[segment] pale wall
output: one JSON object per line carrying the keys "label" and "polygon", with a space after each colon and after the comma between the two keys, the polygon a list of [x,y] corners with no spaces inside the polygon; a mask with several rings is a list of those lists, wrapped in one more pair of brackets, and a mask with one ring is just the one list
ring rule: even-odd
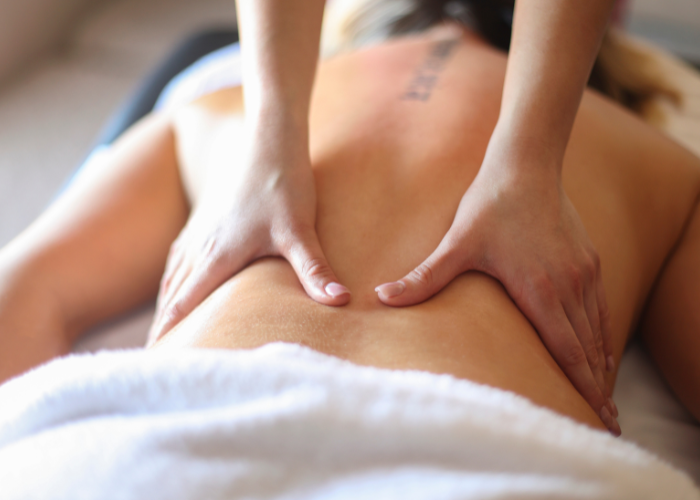
{"label": "pale wall", "polygon": [[19,67],[39,56],[45,54],[61,42],[65,34],[81,12],[92,4],[105,3],[105,0],[0,0],[0,81],[4,80]]}

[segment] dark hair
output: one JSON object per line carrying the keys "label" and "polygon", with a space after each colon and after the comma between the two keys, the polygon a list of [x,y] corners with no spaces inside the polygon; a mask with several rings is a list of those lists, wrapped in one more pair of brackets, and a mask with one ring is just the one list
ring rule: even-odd
{"label": "dark hair", "polygon": [[[354,40],[363,38],[373,40],[423,31],[445,20],[455,20],[473,29],[496,48],[508,51],[511,38],[514,0],[360,0],[345,26],[346,36]],[[675,103],[680,101],[680,95],[655,68],[651,56],[623,42],[612,30],[608,30],[604,38],[600,52],[594,64],[588,85],[641,115],[645,105],[657,96],[665,96]]]}
{"label": "dark hair", "polygon": [[514,0],[443,0],[414,1],[414,9],[404,17],[396,20],[390,29],[391,35],[397,35],[421,31],[442,21],[450,18],[470,26],[494,46],[508,52],[511,36],[514,5]]}

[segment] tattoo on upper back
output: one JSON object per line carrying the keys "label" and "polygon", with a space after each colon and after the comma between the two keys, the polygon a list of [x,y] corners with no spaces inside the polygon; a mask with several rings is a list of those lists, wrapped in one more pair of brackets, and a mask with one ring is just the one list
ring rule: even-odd
{"label": "tattoo on upper back", "polygon": [[408,86],[408,88],[401,96],[401,100],[407,100],[428,101],[437,82],[439,75],[444,69],[448,60],[453,53],[455,48],[459,42],[458,40],[447,40],[439,42],[432,47],[427,57],[415,72]]}

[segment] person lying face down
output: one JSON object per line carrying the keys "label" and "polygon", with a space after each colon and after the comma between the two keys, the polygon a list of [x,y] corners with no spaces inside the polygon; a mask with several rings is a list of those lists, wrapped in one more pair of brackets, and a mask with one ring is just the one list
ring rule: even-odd
{"label": "person lying face down", "polygon": [[[516,392],[539,404],[594,427],[620,432],[612,414],[596,414],[563,373],[533,328],[497,281],[480,273],[464,273],[431,300],[410,308],[389,308],[378,300],[372,285],[411,269],[439,242],[449,227],[462,196],[476,176],[498,114],[506,57],[469,31],[448,26],[338,57],[321,64],[311,109],[310,142],[318,199],[317,232],[334,269],[353,292],[352,302],[342,308],[328,308],[309,299],[286,260],[260,259],[218,288],[202,305],[152,346],[156,349],[191,347],[245,349],[276,341],[299,343],[358,364],[445,373]],[[210,191],[225,189],[234,204],[236,190],[251,179],[240,166],[245,143],[241,88],[224,88],[168,113],[151,116],[128,132],[109,152],[99,169],[88,170],[33,226],[0,252],[0,329],[3,333],[0,366],[2,380],[67,351],[84,329],[156,296],[170,246],[185,224],[206,220]],[[598,93],[587,91],[577,117],[564,165],[563,184],[601,256],[609,304],[616,365],[632,330],[639,326],[658,364],[683,402],[697,418],[700,414],[697,398],[700,376],[694,363],[696,319],[691,306],[679,298],[695,296],[700,266],[694,248],[700,235],[695,212],[700,186],[700,164],[695,157]],[[439,47],[447,55],[427,96],[414,100],[413,77]]]}
{"label": "person lying face down", "polygon": [[[477,175],[461,200],[451,226],[432,254],[397,281],[377,285],[378,298],[385,304],[400,307],[416,305],[438,293],[458,275],[470,271],[480,271],[498,280],[534,327],[560,367],[593,409],[607,421],[615,410],[603,372],[614,370],[608,308],[598,253],[561,183],[561,170],[574,119],[605,28],[610,0],[566,5],[553,0],[520,3],[514,11],[512,2],[446,2],[442,0],[354,0],[333,3],[333,7],[357,9],[334,32],[355,40],[383,38],[388,34],[418,32],[447,18],[476,27],[492,44],[509,52],[499,116]],[[276,0],[238,2],[247,138],[240,168],[249,171],[249,179],[236,194],[237,203],[229,203],[226,192],[209,191],[206,215],[183,228],[169,256],[152,334],[157,338],[167,333],[219,286],[258,258],[282,256],[288,261],[309,296],[322,304],[341,307],[352,298],[330,265],[316,234],[316,189],[308,146],[308,111],[317,58],[323,1],[311,0],[290,4]],[[449,43],[437,46],[415,75],[404,97],[419,100],[428,97],[451,47]],[[620,64],[609,65],[617,79],[639,94],[641,80],[619,72]],[[613,96],[616,90],[598,64],[591,80]],[[603,49],[598,60],[610,62]]]}
{"label": "person lying face down", "polygon": [[[396,34],[451,18],[469,24],[468,12],[503,27],[508,37],[512,36],[499,117],[477,176],[464,195],[452,224],[435,250],[401,279],[376,286],[379,299],[390,306],[414,306],[432,297],[463,272],[479,271],[498,279],[535,328],[560,367],[596,412],[616,413],[603,372],[614,370],[608,309],[597,252],[561,183],[562,164],[575,116],[608,20],[612,0],[566,4],[553,0],[520,3],[514,11],[512,2],[447,2],[443,0],[352,0],[346,3],[361,13],[358,19],[379,14],[381,31]],[[219,286],[259,257],[285,257],[310,297],[327,306],[347,305],[351,294],[330,266],[316,233],[316,192],[308,145],[309,108],[316,66],[324,0],[306,0],[292,4],[279,0],[241,0],[237,5],[242,44],[242,77],[248,138],[244,158],[250,178],[232,206],[225,197],[195,225],[186,225],[171,252],[163,279],[167,293],[161,294],[153,333],[158,338],[174,327]],[[421,100],[430,92],[447,50],[438,47],[417,76],[407,96]],[[479,23],[482,34],[488,34],[487,24]]]}

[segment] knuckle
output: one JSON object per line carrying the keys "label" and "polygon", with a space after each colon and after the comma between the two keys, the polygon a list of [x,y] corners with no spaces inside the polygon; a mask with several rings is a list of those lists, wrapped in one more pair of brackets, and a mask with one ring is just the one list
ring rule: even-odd
{"label": "knuckle", "polygon": [[218,239],[215,235],[208,237],[205,243],[203,249],[203,254],[206,258],[211,259],[217,255],[219,251],[219,244]]}
{"label": "knuckle", "polygon": [[596,350],[602,352],[603,348],[604,348],[604,344],[601,332],[599,329],[596,333],[595,338],[595,342]]}
{"label": "knuckle", "polygon": [[587,362],[586,354],[582,348],[578,345],[566,347],[562,354],[562,362],[565,366],[569,366],[571,367],[580,365]]}
{"label": "knuckle", "polygon": [[216,231],[205,239],[200,251],[200,258],[205,261],[212,262],[220,260],[226,253],[226,240],[220,232]]}
{"label": "knuckle", "polygon": [[168,290],[171,284],[173,279],[173,275],[171,273],[167,273],[165,274],[164,274],[161,280],[160,287],[160,292],[161,294]]}
{"label": "knuckle", "polygon": [[434,273],[431,267],[425,263],[420,265],[416,268],[410,273],[409,278],[410,279],[420,285],[427,287],[432,287],[435,282]]}
{"label": "knuckle", "polygon": [[533,298],[538,297],[546,303],[549,304],[553,303],[556,299],[556,294],[554,286],[550,278],[547,274],[543,273],[535,276],[529,280],[529,287],[525,287],[526,294]]}
{"label": "knuckle", "polygon": [[568,276],[570,285],[572,290],[577,296],[581,296],[583,292],[583,277],[582,272],[577,268],[573,267],[569,269]]}
{"label": "knuckle", "polygon": [[200,269],[208,270],[217,270],[225,264],[227,255],[227,250],[223,245],[220,239],[215,236],[213,236],[208,239],[203,248],[198,260],[197,265]]}
{"label": "knuckle", "polygon": [[310,258],[303,263],[302,270],[302,276],[307,279],[323,277],[330,275],[330,270],[327,264],[322,259],[318,258]]}
{"label": "knuckle", "polygon": [[170,321],[176,321],[180,319],[185,313],[184,308],[182,302],[178,301],[174,301],[172,304],[168,304],[164,312],[164,316]]}
{"label": "knuckle", "polygon": [[598,366],[599,360],[598,352],[597,347],[592,342],[591,345],[587,348],[585,353],[586,357],[590,366],[594,368]]}

